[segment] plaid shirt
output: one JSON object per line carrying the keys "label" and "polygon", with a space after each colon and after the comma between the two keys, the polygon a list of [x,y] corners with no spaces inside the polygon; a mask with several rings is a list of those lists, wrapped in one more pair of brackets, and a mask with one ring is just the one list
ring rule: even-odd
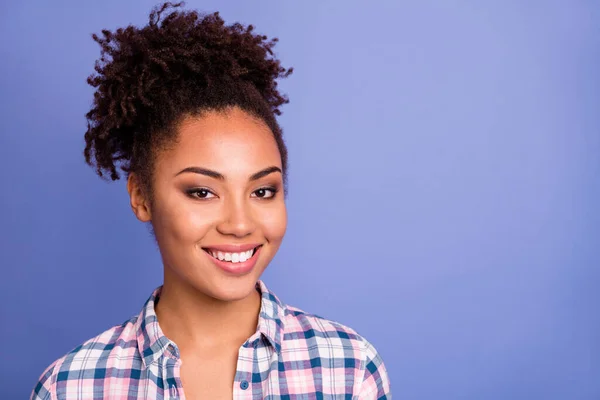
{"label": "plaid shirt", "polygon": [[[373,346],[353,330],[340,324],[283,304],[266,286],[262,281],[258,281],[256,288],[261,292],[261,306],[257,331],[239,349],[233,392],[233,399],[391,399],[390,385],[383,361]],[[53,363],[44,371],[31,396],[31,400],[120,399],[126,400],[151,399],[185,399],[180,373],[181,361],[177,345],[163,334],[158,322],[154,306],[161,293],[162,286],[155,290],[145,304],[140,314],[84,343]]]}

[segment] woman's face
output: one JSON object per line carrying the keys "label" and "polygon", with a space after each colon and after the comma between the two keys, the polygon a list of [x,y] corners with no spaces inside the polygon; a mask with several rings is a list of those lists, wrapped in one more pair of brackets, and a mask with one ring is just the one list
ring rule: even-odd
{"label": "woman's face", "polygon": [[287,218],[284,199],[281,158],[273,133],[264,122],[237,108],[228,110],[207,112],[198,117],[188,117],[179,125],[177,142],[157,154],[153,179],[153,200],[146,212],[136,208],[132,197],[132,204],[139,219],[151,221],[165,267],[165,279],[171,284],[188,285],[210,297],[225,301],[239,300],[246,297],[253,291],[256,282],[278,250],[286,230]]}

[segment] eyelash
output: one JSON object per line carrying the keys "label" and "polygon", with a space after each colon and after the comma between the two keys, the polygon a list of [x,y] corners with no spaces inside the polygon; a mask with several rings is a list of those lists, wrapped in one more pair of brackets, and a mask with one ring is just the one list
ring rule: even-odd
{"label": "eyelash", "polygon": [[[194,188],[186,191],[188,196],[196,200],[207,200],[211,198],[197,196],[196,194],[200,192],[206,192],[216,196],[213,192],[208,189],[204,188]],[[262,190],[265,191],[269,191],[273,194],[269,197],[257,197],[258,199],[269,200],[274,199],[279,191],[279,189],[275,187],[261,187],[253,192],[254,195],[257,192]]]}

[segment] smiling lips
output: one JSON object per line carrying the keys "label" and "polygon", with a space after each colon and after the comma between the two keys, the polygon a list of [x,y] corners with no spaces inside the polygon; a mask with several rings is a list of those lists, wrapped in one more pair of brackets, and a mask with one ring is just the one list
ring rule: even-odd
{"label": "smiling lips", "polygon": [[211,259],[215,265],[222,269],[226,272],[237,275],[244,274],[252,270],[257,260],[262,245],[258,244],[250,244],[246,245],[228,245],[214,246],[203,248],[204,251],[209,254]]}
{"label": "smiling lips", "polygon": [[251,258],[254,254],[258,247],[262,245],[258,244],[249,244],[247,245],[229,245],[213,246],[204,248],[205,251],[215,258],[222,261],[232,262],[233,263],[244,262]]}

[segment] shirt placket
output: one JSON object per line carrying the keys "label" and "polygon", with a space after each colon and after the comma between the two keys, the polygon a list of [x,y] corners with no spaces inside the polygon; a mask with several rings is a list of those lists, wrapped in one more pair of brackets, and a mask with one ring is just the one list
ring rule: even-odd
{"label": "shirt placket", "polygon": [[253,372],[255,360],[255,355],[256,349],[259,345],[260,341],[260,335],[256,335],[251,338],[241,346],[238,354],[238,358],[233,390],[233,399],[238,400],[247,400],[262,399],[262,389],[260,381],[254,382],[253,379]]}
{"label": "shirt placket", "polygon": [[164,395],[165,399],[174,400],[185,400],[182,383],[180,375],[181,367],[181,359],[176,355],[173,347],[170,346],[165,352],[165,358],[163,375],[164,377]]}

